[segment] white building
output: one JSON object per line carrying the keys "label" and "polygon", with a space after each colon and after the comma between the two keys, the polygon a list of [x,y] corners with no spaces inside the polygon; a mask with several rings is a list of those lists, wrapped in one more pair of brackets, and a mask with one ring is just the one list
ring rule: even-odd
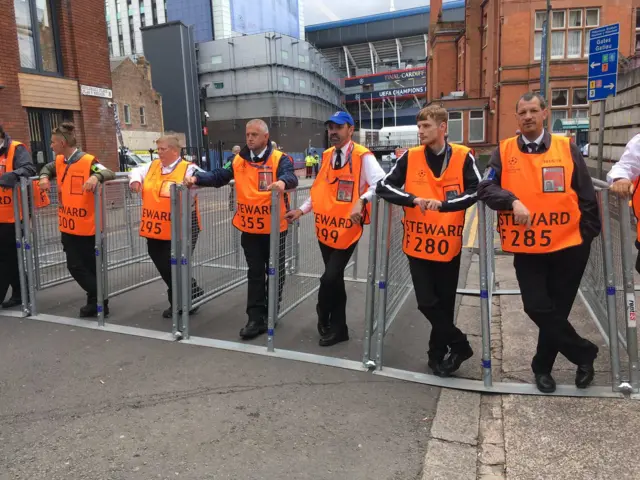
{"label": "white building", "polygon": [[110,51],[110,56],[115,57],[143,54],[142,38],[140,28],[142,27],[165,23],[167,19],[166,10],[168,0],[105,0],[105,10]]}

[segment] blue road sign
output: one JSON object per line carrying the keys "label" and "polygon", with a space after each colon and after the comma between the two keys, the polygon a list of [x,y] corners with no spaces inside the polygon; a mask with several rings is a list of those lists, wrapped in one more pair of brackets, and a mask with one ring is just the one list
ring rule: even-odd
{"label": "blue road sign", "polygon": [[618,60],[619,56],[618,52],[619,44],[620,28],[619,24],[613,24],[591,30],[589,36],[588,95],[588,100],[593,101],[602,100],[611,95],[616,95],[617,89]]}

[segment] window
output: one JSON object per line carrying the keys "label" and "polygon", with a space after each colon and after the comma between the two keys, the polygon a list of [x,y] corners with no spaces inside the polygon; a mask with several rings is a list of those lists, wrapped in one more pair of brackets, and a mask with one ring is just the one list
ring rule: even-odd
{"label": "window", "polygon": [[301,89],[305,89],[306,88],[306,84],[305,80],[301,79],[300,78],[299,83]]}
{"label": "window", "polygon": [[52,0],[14,0],[15,15],[21,67],[25,69],[46,72],[60,73],[59,48],[56,25],[54,21],[55,13]]}
{"label": "window", "polygon": [[565,132],[561,125],[561,122],[558,122],[558,120],[566,119],[568,115],[567,110],[552,110],[551,115],[551,127],[553,133],[560,133]]}
{"label": "window", "polygon": [[307,59],[308,58],[304,55],[299,55],[299,63],[306,63]]}
{"label": "window", "polygon": [[221,64],[223,63],[221,55],[215,55],[211,57],[211,63],[215,65],[217,64]]}
{"label": "window", "polygon": [[125,124],[131,125],[131,118],[130,105],[126,105],[125,103],[124,108],[124,118]]}
{"label": "window", "polygon": [[561,90],[552,90],[552,96],[551,107],[564,107],[568,106],[568,90],[565,89]]}
{"label": "window", "polygon": [[290,81],[289,77],[285,76],[281,77],[281,78],[283,86],[288,87],[290,86]]}
{"label": "window", "polygon": [[142,125],[146,125],[146,120],[145,107],[141,106],[139,110],[140,116],[140,124]]}
{"label": "window", "polygon": [[[553,10],[551,20],[551,59],[563,59],[580,58],[588,56],[588,34],[591,29],[599,25],[599,9],[595,8],[585,9]],[[536,11],[535,15],[534,36],[534,60],[540,60],[542,51],[542,30],[546,15],[546,11]]]}
{"label": "window", "polygon": [[285,50],[282,50],[281,52],[283,61],[284,59],[288,59],[289,57],[289,52]]}
{"label": "window", "polygon": [[584,109],[574,109],[572,112],[572,118],[580,119],[584,119],[588,118],[588,110]]}
{"label": "window", "polygon": [[574,88],[573,91],[573,100],[572,104],[575,106],[581,105],[588,105],[587,94],[587,89],[585,88]]}
{"label": "window", "polygon": [[484,130],[484,110],[477,111],[470,111],[469,122],[469,143],[481,143],[485,141]]}
{"label": "window", "polygon": [[481,42],[483,50],[487,45],[488,37],[488,20],[487,15],[484,11],[484,6],[483,8],[483,13],[481,31],[481,37],[482,35]]}
{"label": "window", "polygon": [[448,141],[454,143],[463,143],[463,131],[462,112],[449,112],[448,117]]}
{"label": "window", "polygon": [[214,82],[214,89],[223,89],[224,87],[224,83],[222,82]]}

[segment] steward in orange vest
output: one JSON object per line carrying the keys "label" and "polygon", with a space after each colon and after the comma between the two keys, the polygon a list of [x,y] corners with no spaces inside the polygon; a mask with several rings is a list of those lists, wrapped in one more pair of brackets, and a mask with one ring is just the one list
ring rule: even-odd
{"label": "steward in orange vest", "polygon": [[597,199],[587,167],[578,147],[567,138],[550,134],[544,130],[543,123],[548,114],[545,101],[539,94],[529,93],[522,96],[517,104],[516,116],[522,135],[504,140],[492,156],[487,173],[479,188],[479,199],[498,212],[498,228],[503,250],[514,254],[514,265],[522,296],[525,311],[540,329],[537,352],[531,363],[538,389],[545,393],[554,392],[556,385],[551,373],[557,354],[561,353],[577,367],[575,382],[578,388],[586,388],[594,378],[593,364],[598,352],[597,346],[579,335],[571,325],[568,318],[590,255],[592,239],[600,233],[600,220]]}
{"label": "steward in orange vest", "polygon": [[[95,198],[93,193],[98,184],[115,178],[115,174],[99,163],[96,157],[78,150],[74,124],[66,122],[54,129],[51,139],[51,147],[56,155],[56,160],[44,166],[40,173],[39,188],[47,193],[50,189],[50,179],[57,179],[57,191],[56,196],[58,211],[58,224],[67,261],[67,267],[71,275],[87,294],[87,304],[80,309],[79,317],[97,317],[97,294],[95,244]],[[105,316],[109,313],[108,302],[105,301]]]}
{"label": "steward in orange vest", "polygon": [[253,119],[246,124],[246,135],[247,145],[225,166],[209,172],[200,172],[187,179],[186,184],[199,186],[220,188],[235,180],[236,204],[233,226],[241,232],[241,241],[248,267],[247,277],[248,281],[247,313],[249,322],[240,330],[240,336],[244,339],[250,339],[267,332],[267,313],[268,285],[266,273],[268,269],[271,225],[271,190],[276,189],[281,192],[279,205],[280,221],[279,227],[280,235],[278,293],[278,306],[280,305],[285,278],[285,249],[287,229],[285,214],[288,207],[288,198],[284,191],[296,188],[298,184],[291,157],[276,149],[269,140],[268,126],[261,119]]}
{"label": "steward in orange vest", "polygon": [[[172,304],[171,247],[171,186],[175,184],[181,184],[200,169],[194,164],[187,162],[180,157],[181,152],[180,139],[175,135],[167,134],[156,141],[159,158],[149,163],[133,169],[130,173],[130,189],[136,193],[142,193],[142,213],[139,231],[140,236],[147,239],[148,253],[167,287],[167,294],[170,307],[164,310],[162,314],[162,318],[172,318],[173,312]],[[192,209],[192,224],[191,249],[194,250],[201,228],[201,222],[197,196],[197,191]],[[192,301],[202,296],[204,292],[192,277]],[[197,308],[193,308],[190,313],[194,313]]]}
{"label": "steward in orange vest", "polygon": [[417,117],[421,146],[409,149],[396,163],[388,175],[379,183],[376,191],[379,196],[389,202],[404,207],[402,248],[408,259],[419,311],[430,321],[432,328],[429,343],[428,366],[436,376],[448,376],[457,370],[463,362],[474,355],[465,334],[454,325],[454,312],[461,257],[462,241],[466,210],[476,202],[476,190],[481,178],[473,156],[468,147],[446,142],[448,114],[444,108],[433,104],[421,110]]}
{"label": "steward in orange vest", "polygon": [[317,329],[321,337],[319,341],[319,346],[330,346],[349,339],[346,314],[347,296],[344,279],[344,272],[348,263],[363,232],[363,225],[369,223],[370,200],[373,196],[376,183],[385,175],[375,157],[367,148],[352,141],[354,119],[347,112],[336,112],[326,123],[330,142],[334,146],[324,151],[321,168],[312,186],[309,199],[298,209],[289,213],[286,218],[292,222],[309,212],[313,211],[316,233],[326,270],[321,277],[316,310],[318,317]]}
{"label": "steward in orange vest", "polygon": [[[36,170],[29,153],[23,144],[12,140],[0,124],[0,270],[2,274],[0,278],[0,300],[3,308],[10,308],[22,304],[20,279],[16,241],[14,206],[14,194],[13,187],[20,182],[20,177],[28,178],[36,174]],[[11,297],[6,301],[4,301],[10,285],[12,290]],[[34,192],[36,201],[40,200],[39,192]]]}

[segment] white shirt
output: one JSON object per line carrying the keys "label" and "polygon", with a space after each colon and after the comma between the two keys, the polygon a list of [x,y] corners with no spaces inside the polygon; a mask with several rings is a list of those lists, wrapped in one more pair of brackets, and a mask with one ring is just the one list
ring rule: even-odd
{"label": "white shirt", "polygon": [[[362,169],[360,177],[360,181],[359,190],[361,199],[371,201],[375,193],[377,183],[384,178],[385,174],[373,153],[367,153],[362,158]],[[347,153],[353,142],[349,142],[341,148],[341,166],[345,166],[347,159]],[[312,211],[311,197],[309,197],[300,208],[304,215]],[[331,158],[331,164],[330,169],[334,165],[336,157],[336,151],[334,151]],[[368,189],[364,190],[366,185],[369,185]]]}
{"label": "white shirt", "polygon": [[[532,141],[531,141],[526,137],[522,133],[521,137],[524,144],[527,148],[530,143],[535,143],[538,147],[541,143],[544,136],[544,129],[542,133],[536,140]],[[533,152],[528,152],[531,153]]]}
{"label": "white shirt", "polygon": [[263,157],[267,149],[267,147],[266,147],[257,155],[255,155],[252,151],[251,154],[251,160],[255,160],[255,159],[259,158],[262,160],[263,160],[262,156]]}
{"label": "white shirt", "polygon": [[607,179],[610,184],[617,179],[627,179],[633,181],[640,176],[640,134],[636,134],[627,144],[625,150],[619,161],[614,164],[607,175]]}
{"label": "white shirt", "polygon": [[[149,162],[130,171],[130,184],[137,182],[143,184],[145,178],[149,171],[150,167],[153,162]],[[169,167],[162,166],[162,174],[165,175],[172,173],[178,164],[182,159],[178,157],[178,159],[168,166]],[[198,167],[194,164],[190,164],[187,168],[185,176],[193,176],[197,172],[203,172],[203,170]]]}

